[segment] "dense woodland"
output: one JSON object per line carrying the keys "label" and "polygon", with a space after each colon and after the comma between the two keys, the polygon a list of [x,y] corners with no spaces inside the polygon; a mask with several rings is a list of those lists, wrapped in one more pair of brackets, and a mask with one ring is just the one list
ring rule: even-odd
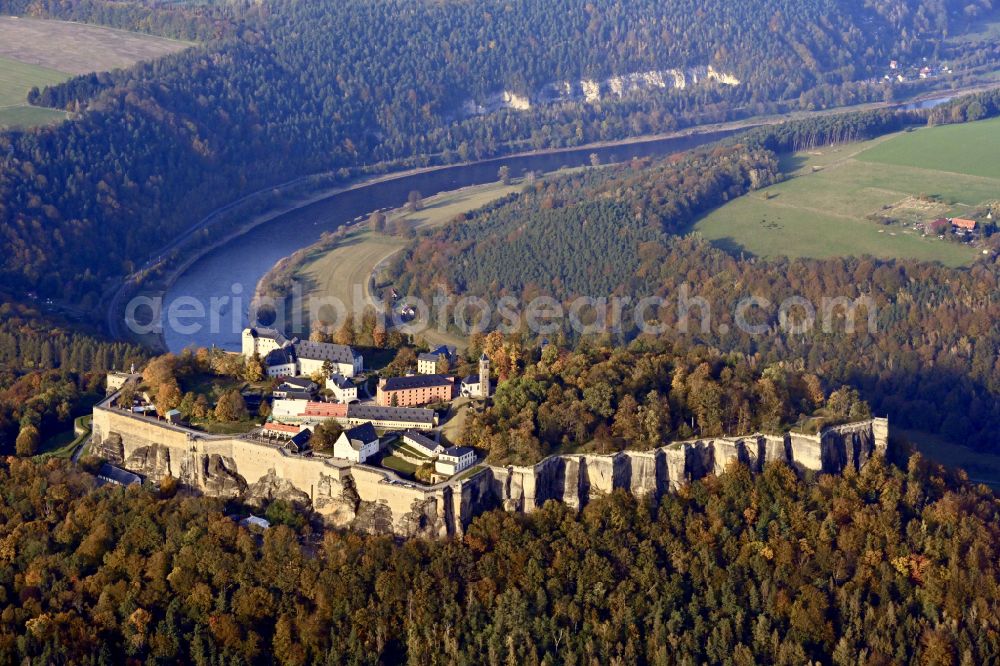
{"label": "dense woodland", "polygon": [[487,353],[500,381],[490,408],[473,416],[466,425],[465,442],[486,451],[489,464],[533,464],[549,454],[576,452],[609,453],[624,449],[649,450],[680,439],[761,432],[779,433],[791,426],[813,433],[825,426],[870,417],[869,408],[850,387],[825,387],[817,375],[803,371],[800,364],[777,362],[764,366],[749,357],[702,348],[688,349],[641,340],[623,349],[585,341],[572,353],[550,344],[540,351],[494,333],[473,339],[473,348]]}
{"label": "dense woodland", "polygon": [[[662,339],[744,354],[761,366],[792,359],[833,386],[845,383],[855,387],[877,415],[888,415],[896,425],[943,433],[952,440],[996,451],[995,431],[1000,425],[1000,367],[995,352],[1000,346],[1000,310],[992,296],[1000,287],[1000,266],[986,258],[970,269],[949,269],[936,264],[856,258],[763,261],[721,251],[694,237],[681,236],[705,192],[715,204],[721,191],[706,185],[737,156],[768,148],[804,147],[847,138],[861,139],[896,128],[899,119],[886,112],[842,117],[839,123],[826,118],[757,131],[730,141],[733,145],[647,165],[642,162],[539,182],[523,194],[419,238],[394,268],[408,292],[431,297],[441,285],[456,293],[492,298],[507,294],[527,300],[548,294],[566,302],[576,296],[663,296],[669,304],[654,319],[667,326]],[[873,299],[876,327],[869,331],[867,308],[855,312],[855,329],[849,330],[843,309],[832,310],[807,333],[790,333],[780,325],[778,303],[791,296],[805,297],[822,313],[823,298]],[[766,297],[772,306],[752,309],[751,323],[767,326],[765,335],[742,333],[733,320],[737,303],[748,296]],[[704,327],[701,309],[693,308],[686,326],[677,307],[682,289],[710,303],[711,323]],[[626,340],[638,334],[632,318],[626,318],[615,339]],[[996,111],[988,95],[977,104]],[[744,172],[741,188],[752,187],[751,176]],[[970,100],[959,100],[954,108],[968,108]],[[687,166],[708,160],[696,170]]]}
{"label": "dense woodland", "polygon": [[218,500],[172,496],[174,487],[93,490],[93,477],[59,460],[40,464],[10,458],[0,463],[0,662],[120,664],[130,658],[157,663],[439,663],[484,664],[623,663],[807,664],[910,663],[970,666],[994,662],[1000,653],[999,516],[994,494],[949,478],[916,456],[903,470],[875,461],[858,474],[804,482],[779,463],[755,478],[739,466],[650,505],[618,493],[591,502],[581,514],[553,501],[529,516],[493,511],[476,518],[462,539],[396,543],[389,538],[327,532],[319,539],[309,524],[273,527],[260,537],[238,527]]}
{"label": "dense woodland", "polygon": [[0,308],[0,456],[17,452],[21,455],[33,454],[46,438],[72,428],[72,418],[88,411],[92,403],[104,393],[105,372],[112,369],[127,370],[132,363],[141,364],[147,355],[141,348],[130,344],[105,342],[93,336],[73,331],[70,327],[42,323],[40,313],[34,310],[22,309],[5,302]]}
{"label": "dense woodland", "polygon": [[[833,663],[983,664],[1000,656],[1000,517],[994,496],[913,456],[903,470],[877,459],[860,473],[808,483],[777,463],[755,478],[739,466],[650,504],[618,493],[591,502],[581,515],[553,502],[528,517],[488,511],[460,539],[406,542],[324,530],[303,510],[276,503],[266,510],[276,527],[253,535],[230,518],[246,508],[181,494],[170,479],[158,488],[95,488],[92,462],[0,460],[0,663],[401,663]],[[0,134],[0,279],[4,287],[94,307],[108,284],[211,209],[282,176],[320,171],[472,159],[515,148],[572,145],[770,110],[778,99],[810,106],[882,98],[884,87],[866,80],[891,57],[946,56],[941,39],[991,6],[951,0],[691,2],[579,0],[415,3],[405,0],[207,2],[0,0],[0,12],[67,18],[197,40],[202,46],[127,71],[85,77],[30,95],[33,102],[72,110],[75,119],[53,128]],[[442,282],[476,294],[673,293],[691,283],[732,332],[670,333],[615,349],[633,330],[566,348],[524,336],[477,335],[472,347],[489,355],[502,382],[492,407],[474,417],[468,435],[496,461],[536,458],[554,450],[648,448],[667,438],[822,424],[888,412],[895,423],[930,429],[986,449],[1000,418],[998,267],[984,263],[964,272],[923,264],[850,259],[767,263],[733,256],[681,235],[698,212],[780,177],[773,151],[887,132],[902,116],[875,114],[756,133],[678,160],[635,163],[546,182],[480,213],[484,236],[459,223],[419,242],[400,268],[425,270],[407,289],[418,294]],[[103,371],[144,361],[142,350],[46,324],[8,292],[0,309],[0,451],[28,454],[103,391]],[[548,81],[706,64],[737,73],[744,85],[640,96],[596,105],[570,104],[463,119],[454,116],[458,103],[505,88],[527,93]],[[750,292],[770,297],[869,294],[878,303],[878,332],[786,335],[773,312],[761,313],[772,334],[748,337],[733,328],[731,303]],[[200,408],[192,386],[197,372],[256,373],[190,355],[151,363],[143,379],[159,402]],[[957,122],[1000,112],[995,97],[937,109],[931,122]],[[676,313],[664,309],[659,317],[676,332]],[[475,260],[438,264],[434,254]],[[545,267],[528,255],[544,247]],[[1000,54],[978,49],[982,62]]]}
{"label": "dense woodland", "polygon": [[[836,104],[882,97],[882,86],[868,81],[891,58],[934,57],[944,46],[941,40],[990,8],[954,0],[912,3],[760,0],[754,2],[550,1],[414,3],[402,0],[329,2],[191,3],[2,0],[0,12],[85,20],[202,40],[199,47],[124,71],[82,77],[31,95],[33,101],[74,111],[76,120],[51,128],[0,134],[0,279],[47,295],[98,302],[104,276],[124,274],[210,210],[272,180],[325,170],[347,176],[364,165],[398,165],[473,159],[516,148],[574,145],[766,111],[782,99],[807,109],[817,102],[797,99],[807,90]],[[466,119],[455,116],[461,101],[506,89],[527,93],[547,82],[709,64],[736,74],[743,83],[735,88],[705,85],[595,104],[558,104],[525,112],[503,111]]]}

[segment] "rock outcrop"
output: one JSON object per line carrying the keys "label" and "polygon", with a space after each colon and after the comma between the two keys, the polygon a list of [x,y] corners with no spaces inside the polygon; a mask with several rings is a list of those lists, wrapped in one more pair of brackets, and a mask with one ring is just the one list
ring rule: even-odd
{"label": "rock outcrop", "polygon": [[362,501],[359,505],[356,515],[350,526],[357,531],[373,535],[391,535],[395,533],[392,509],[385,502],[372,502]]}
{"label": "rock outcrop", "polygon": [[555,455],[529,466],[484,466],[475,474],[429,487],[403,480],[389,470],[316,456],[301,456],[248,439],[211,436],[99,405],[94,411],[92,451],[155,482],[170,474],[187,486],[210,495],[229,498],[242,497],[249,503],[260,504],[279,499],[310,506],[331,526],[348,527],[372,534],[392,534],[404,537],[438,537],[460,535],[477,514],[495,508],[529,513],[551,499],[580,510],[594,498],[620,488],[652,502],[688,483],[739,464],[759,473],[768,462],[781,461],[805,477],[819,473],[838,474],[863,467],[871,457],[885,454],[889,424],[882,418],[827,428],[817,435],[798,434],[708,438],[672,443],[650,451],[624,451],[609,455],[585,454]]}
{"label": "rock outcrop", "polygon": [[170,475],[170,449],[157,443],[152,445],[138,448],[123,462],[123,467],[144,477],[150,479],[158,480]]}
{"label": "rock outcrop", "polygon": [[468,99],[461,106],[459,115],[465,117],[490,113],[503,109],[526,110],[532,108],[533,103],[548,104],[583,101],[592,105],[608,99],[619,99],[640,92],[670,89],[681,90],[708,82],[728,86],[737,86],[741,82],[734,74],[717,71],[710,65],[680,69],[653,70],[642,72],[634,72],[610,77],[602,80],[584,79],[576,81],[551,81],[529,95],[506,90],[496,92],[479,101]]}
{"label": "rock outcrop", "polygon": [[838,475],[848,469],[859,470],[873,455],[884,454],[887,442],[887,424],[883,418],[830,428],[817,435],[791,433],[781,436],[758,434],[746,437],[726,437],[678,442],[647,452],[625,451],[609,455],[590,455],[584,454],[551,456],[532,466],[509,466],[488,468],[499,504],[507,511],[531,511],[549,500],[556,500],[581,509],[590,499],[617,489],[624,489],[639,497],[658,498],[688,483],[713,474],[721,474],[731,465],[740,464],[755,472],[761,471],[767,462],[782,461],[801,474],[829,473]]}
{"label": "rock outcrop", "polygon": [[297,488],[288,480],[277,475],[274,469],[270,469],[267,474],[248,487],[244,495],[244,501],[252,505],[261,506],[275,500],[282,500],[306,506],[312,502],[309,494]]}
{"label": "rock outcrop", "polygon": [[321,475],[317,490],[317,496],[313,504],[315,510],[322,515],[326,524],[335,527],[349,527],[356,518],[361,499],[352,479],[348,477],[341,482],[331,476]]}
{"label": "rock outcrop", "polygon": [[398,525],[401,530],[401,536],[408,537],[434,537],[447,534],[447,524],[440,512],[439,501],[444,501],[445,498],[430,497],[422,500],[414,500],[410,510],[399,519]]}

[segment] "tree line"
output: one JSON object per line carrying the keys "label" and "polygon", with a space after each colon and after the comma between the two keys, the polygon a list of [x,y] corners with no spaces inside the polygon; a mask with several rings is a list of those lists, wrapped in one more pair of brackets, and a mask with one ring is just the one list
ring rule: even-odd
{"label": "tree line", "polygon": [[792,427],[815,433],[823,426],[870,417],[870,410],[852,387],[824,386],[823,380],[794,363],[779,361],[763,366],[750,356],[641,340],[624,348],[585,340],[572,352],[550,344],[540,350],[494,332],[472,341],[473,351],[480,349],[489,356],[499,382],[491,405],[467,421],[463,441],[486,451],[489,464],[534,464],[549,454],[589,452],[606,454],[625,449],[650,450],[678,440],[765,432],[778,434]]}
{"label": "tree line", "polygon": [[[99,22],[203,40],[197,47],[122,71],[84,76],[31,95],[34,102],[72,110],[75,120],[54,127],[0,134],[0,240],[4,248],[0,274],[7,283],[93,304],[100,301],[103,278],[127,272],[206,213],[249,190],[272,184],[276,172],[287,178],[325,170],[347,177],[361,169],[413,166],[485,157],[508,150],[573,145],[759,112],[817,86],[850,86],[895,54],[931,54],[952,25],[959,2],[921,2],[918,12],[895,12],[890,4],[769,1],[761,3],[680,3],[559,0],[555,2],[411,3],[404,0],[276,3],[45,2],[10,1],[0,4],[4,11]],[[503,110],[466,119],[456,113],[462,101],[506,88],[525,94],[547,81],[604,77],[631,72],[708,64],[736,73],[743,83],[734,87],[703,85],[604,102],[540,106],[528,112]]]}
{"label": "tree line", "polygon": [[875,459],[859,473],[804,482],[779,462],[755,477],[738,465],[652,503],[617,492],[591,501],[581,513],[553,501],[528,516],[494,511],[477,516],[461,539],[397,542],[391,539],[320,529],[279,502],[266,509],[276,524],[262,534],[246,530],[227,514],[246,515],[246,508],[208,498],[176,496],[176,485],[94,488],[94,476],[63,461],[0,460],[0,656],[5,663],[70,661],[106,665],[131,660],[164,663],[389,663],[528,664],[583,663],[855,664],[860,659],[875,663],[988,664],[998,652],[999,518],[994,495],[913,456],[901,469]]}
{"label": "tree line", "polygon": [[0,454],[33,455],[44,439],[71,428],[73,418],[87,411],[96,399],[103,394],[107,370],[128,370],[133,363],[141,364],[148,354],[137,346],[125,343],[104,341],[97,337],[73,331],[64,326],[54,326],[36,311],[19,309],[8,302],[0,306]]}

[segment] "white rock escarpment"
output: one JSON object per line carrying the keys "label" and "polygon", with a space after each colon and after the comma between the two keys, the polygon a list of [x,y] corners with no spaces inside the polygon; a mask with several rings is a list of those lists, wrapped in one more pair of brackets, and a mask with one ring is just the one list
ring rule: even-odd
{"label": "white rock escarpment", "polygon": [[532,103],[543,104],[577,101],[593,104],[610,99],[618,99],[639,92],[670,89],[684,90],[691,86],[708,83],[735,87],[741,82],[734,74],[722,72],[710,65],[683,69],[671,69],[636,72],[610,77],[604,80],[584,79],[577,81],[557,81],[546,84],[538,90],[528,94],[505,90],[494,93],[482,101],[466,100],[461,107],[461,115],[466,116],[488,114],[502,109],[525,110],[532,108]]}

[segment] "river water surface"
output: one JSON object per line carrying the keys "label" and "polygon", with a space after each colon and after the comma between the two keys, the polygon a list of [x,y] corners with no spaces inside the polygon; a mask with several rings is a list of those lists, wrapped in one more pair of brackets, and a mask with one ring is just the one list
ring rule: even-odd
{"label": "river water surface", "polygon": [[[228,350],[240,350],[240,332],[247,321],[247,306],[258,281],[278,260],[317,241],[322,234],[379,208],[400,206],[405,203],[409,192],[416,190],[426,197],[442,192],[496,181],[499,167],[506,165],[514,177],[529,170],[547,172],[564,167],[575,167],[590,164],[590,154],[596,153],[604,163],[629,160],[634,157],[661,156],[686,150],[730,135],[736,130],[729,130],[595,148],[587,148],[563,152],[525,155],[439,169],[375,183],[337,194],[264,223],[202,257],[178,278],[166,294],[165,301],[167,305],[181,297],[193,297],[208,310],[214,299],[239,297],[238,315],[227,304],[219,307],[221,326],[209,326],[206,319],[200,330],[183,332],[164,326],[164,338],[169,349],[175,353],[188,346],[209,347],[214,346]],[[236,316],[243,318],[237,326],[233,320]]]}

